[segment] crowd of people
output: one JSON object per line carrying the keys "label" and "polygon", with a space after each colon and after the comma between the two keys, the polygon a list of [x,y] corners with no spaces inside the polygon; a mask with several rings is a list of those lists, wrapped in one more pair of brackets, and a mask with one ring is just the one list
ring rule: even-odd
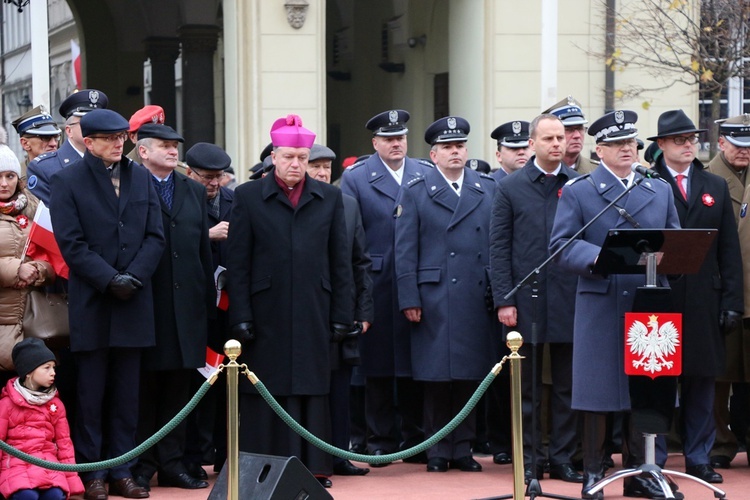
{"label": "crowd of people", "polygon": [[[523,333],[524,474],[527,481],[548,477],[582,484],[582,498],[603,498],[603,491],[589,491],[612,465],[612,452],[623,452],[623,465],[636,468],[646,461],[642,430],[631,417],[634,384],[624,372],[624,313],[637,309],[643,276],[606,274],[595,265],[608,231],[619,228],[712,228],[718,231],[698,274],[657,277],[670,291],[666,308],[683,313],[678,432],[688,474],[718,484],[743,443],[743,413],[750,403],[744,346],[746,287],[742,257],[750,251],[750,228],[744,223],[750,198],[750,114],[720,121],[719,154],[705,167],[696,157],[699,130],[681,109],[662,113],[646,159],[659,177],[632,168],[640,161],[636,112],[615,110],[589,123],[575,98],[562,99],[530,121],[510,120],[491,132],[497,143],[496,164],[469,157],[470,123],[459,115],[440,118],[424,129],[430,159],[408,157],[409,112],[398,109],[378,113],[366,122],[374,152],[348,164],[336,186],[331,184],[336,157],[295,114],[279,118],[270,126],[270,141],[248,182],[237,185],[230,156],[216,144],[193,143],[179,160],[182,135],[166,124],[162,107],[149,104],[127,119],[109,108],[105,92],[89,89],[72,94],[60,105],[66,135],[40,106],[13,121],[27,156],[26,175],[8,145],[0,145],[0,231],[7,234],[2,247],[3,338],[0,365],[10,375],[0,400],[0,438],[26,446],[12,428],[17,419],[42,418],[52,420],[54,432],[33,438],[58,443],[51,460],[87,463],[120,456],[157,431],[185,405],[199,385],[208,347],[219,352],[229,337],[242,342],[240,362],[248,364],[290,416],[315,435],[340,448],[377,457],[408,449],[439,432],[465,405],[491,367],[505,354],[504,335],[514,329]],[[86,500],[148,497],[151,485],[191,489],[207,488],[205,464],[218,471],[226,458],[225,395],[212,390],[189,418],[138,459],[110,469],[74,474],[42,474],[38,467],[13,461],[0,466],[0,493],[12,499],[59,499],[82,491]],[[403,461],[424,464],[427,472],[482,472],[473,454],[489,452],[498,466],[512,463],[508,377],[502,373],[476,410],[434,446]],[[245,452],[298,457],[323,486],[332,487],[332,475],[366,475],[370,469],[320,451],[284,424],[247,380],[240,380],[240,449]],[[36,339],[23,339],[22,322],[27,290],[48,285],[69,293],[70,346],[53,354]],[[49,207],[55,237],[70,272],[67,280],[56,276],[50,264],[24,255],[29,223],[40,200]],[[644,475],[625,479],[625,497],[663,498],[662,486]],[[667,463],[666,438],[657,439],[656,463]],[[576,238],[578,231],[615,199],[616,203]],[[583,154],[586,133],[596,144],[591,159]],[[19,481],[18,468],[30,469],[27,482]],[[379,459],[369,467],[390,466]],[[539,269],[554,251],[556,259]]]}

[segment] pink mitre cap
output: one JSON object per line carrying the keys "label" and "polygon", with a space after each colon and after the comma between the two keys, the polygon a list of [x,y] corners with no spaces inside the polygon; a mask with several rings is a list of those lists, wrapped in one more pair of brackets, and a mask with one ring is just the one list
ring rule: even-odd
{"label": "pink mitre cap", "polygon": [[270,133],[272,143],[274,147],[311,148],[315,140],[315,134],[311,131],[303,127],[301,118],[298,115],[290,114],[283,118],[277,119],[273,124]]}

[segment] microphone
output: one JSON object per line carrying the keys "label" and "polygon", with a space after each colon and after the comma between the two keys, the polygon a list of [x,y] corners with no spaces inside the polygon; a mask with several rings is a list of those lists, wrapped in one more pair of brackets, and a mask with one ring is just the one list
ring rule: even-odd
{"label": "microphone", "polygon": [[631,165],[631,170],[644,176],[645,177],[655,179],[662,179],[661,175],[653,170],[642,165],[636,162]]}

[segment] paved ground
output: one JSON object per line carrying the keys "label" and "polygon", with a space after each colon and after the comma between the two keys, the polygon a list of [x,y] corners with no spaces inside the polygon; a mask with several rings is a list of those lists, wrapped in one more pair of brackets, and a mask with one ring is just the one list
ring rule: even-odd
{"label": "paved ground", "polygon": [[[512,495],[512,467],[494,465],[490,457],[480,456],[476,459],[485,467],[482,473],[466,473],[458,471],[450,471],[446,473],[426,473],[423,465],[397,463],[387,467],[374,469],[365,477],[333,477],[334,486],[327,491],[337,500],[377,500],[381,499],[422,500],[488,499],[503,495]],[[742,452],[735,460],[731,469],[721,471],[726,481],[719,486],[727,493],[726,498],[732,500],[750,500],[750,471],[746,454]],[[150,498],[156,500],[205,500],[212,490],[184,490],[154,487]],[[556,480],[546,479],[540,482],[544,493],[580,498],[580,486]],[[687,500],[714,499],[713,492],[687,480],[677,478],[678,483]],[[616,483],[605,489],[605,499],[610,500],[623,499],[621,483]],[[680,455],[671,455],[667,466],[677,471],[684,471],[684,461]],[[245,500],[256,498],[251,492],[241,492],[240,499]],[[212,487],[216,477],[208,468]]]}

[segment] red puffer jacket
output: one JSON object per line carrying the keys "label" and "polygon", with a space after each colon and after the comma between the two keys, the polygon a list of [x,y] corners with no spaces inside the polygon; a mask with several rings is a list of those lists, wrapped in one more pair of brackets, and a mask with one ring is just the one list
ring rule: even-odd
{"label": "red puffer jacket", "polygon": [[[44,460],[65,463],[74,463],[74,451],[65,409],[60,399],[56,396],[44,405],[30,405],[13,386],[16,377],[7,382],[0,395],[0,439],[17,449]],[[0,493],[5,499],[18,490],[34,488],[47,489],[59,486],[68,496],[83,493],[84,489],[81,480],[77,474],[50,470],[32,465],[1,451],[0,456]]]}

